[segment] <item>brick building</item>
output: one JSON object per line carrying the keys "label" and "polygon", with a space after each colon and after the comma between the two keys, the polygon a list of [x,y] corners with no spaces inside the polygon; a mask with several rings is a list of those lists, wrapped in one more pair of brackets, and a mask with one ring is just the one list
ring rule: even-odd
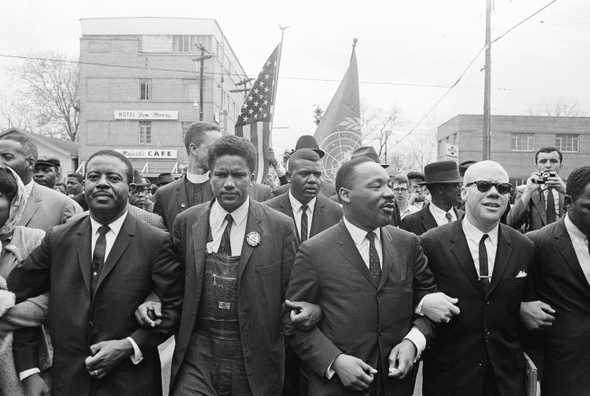
{"label": "brick building", "polygon": [[[519,184],[524,183],[534,169],[534,155],[537,149],[546,146],[555,146],[563,152],[563,167],[560,173],[565,178],[574,169],[581,166],[590,164],[590,117],[516,116],[508,116],[498,115],[492,116],[491,153],[491,159],[500,162],[506,169],[513,183]],[[446,158],[449,147],[456,146],[458,153],[458,162],[470,160],[482,160],[482,141],[483,119],[482,115],[457,115],[438,127],[437,134],[437,157],[441,159]]]}
{"label": "brick building", "polygon": [[244,87],[236,84],[246,78],[246,74],[218,24],[214,19],[142,17],[138,18],[95,18],[81,19],[80,60],[80,127],[79,132],[80,160],[84,161],[95,151],[108,148],[122,151],[130,158],[134,166],[147,176],[155,177],[158,173],[175,171],[186,162],[186,153],[182,141],[183,131],[193,122],[199,119],[200,101],[200,47],[204,47],[203,89],[203,120],[217,122],[225,133],[232,133],[244,97],[243,93],[230,91]]}

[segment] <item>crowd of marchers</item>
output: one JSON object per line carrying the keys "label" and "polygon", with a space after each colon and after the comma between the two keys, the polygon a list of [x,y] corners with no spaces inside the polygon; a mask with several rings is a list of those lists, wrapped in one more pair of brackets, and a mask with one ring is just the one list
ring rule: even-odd
{"label": "crowd of marchers", "polygon": [[86,160],[84,174],[70,173],[60,187],[60,161],[38,158],[37,148],[28,135],[14,128],[0,133],[0,395],[21,396],[203,395],[232,396],[413,395],[419,366],[423,396],[504,396],[527,395],[539,380],[541,396],[590,395],[590,165],[573,170],[565,181],[559,174],[564,158],[556,147],[539,148],[526,185],[513,187],[502,164],[489,160],[458,165],[453,161],[438,161],[405,175],[392,173],[371,147],[360,147],[338,170],[333,184],[323,176],[322,151],[311,136],[303,136],[284,159],[284,173],[274,158],[271,164],[276,182],[271,186],[252,182],[257,159],[253,143],[237,136],[223,136],[217,125],[200,121],[189,126],[184,138],[189,166],[178,180],[162,174],[155,190],[122,153],[111,150],[96,151]]}

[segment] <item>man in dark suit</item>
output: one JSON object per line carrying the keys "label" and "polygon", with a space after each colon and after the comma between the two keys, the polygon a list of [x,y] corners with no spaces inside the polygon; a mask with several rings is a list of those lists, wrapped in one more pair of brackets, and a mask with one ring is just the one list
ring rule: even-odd
{"label": "man in dark suit", "polygon": [[307,393],[312,396],[369,394],[378,396],[387,395],[412,395],[413,377],[406,376],[433,333],[431,323],[428,319],[414,315],[415,304],[424,296],[436,290],[434,279],[428,268],[419,240],[416,236],[389,225],[394,210],[393,193],[389,185],[389,176],[379,164],[366,157],[359,157],[343,164],[336,175],[336,187],[343,205],[344,216],[342,221],[301,244],[292,273],[287,294],[289,298],[319,304],[324,316],[312,331],[302,331],[290,328],[289,315],[285,315],[285,329],[289,343],[301,358],[308,380]]}
{"label": "man in dark suit", "polygon": [[[320,194],[320,182],[322,174],[322,166],[320,157],[314,150],[305,148],[294,151],[289,160],[288,173],[291,181],[288,191],[266,202],[268,206],[288,216],[292,219],[297,231],[298,243],[303,242],[337,223],[342,218],[342,209],[338,204]],[[299,363],[296,354],[288,347],[287,353],[285,385],[283,395],[293,395],[306,394],[300,389],[299,380]],[[298,309],[292,302],[286,301],[287,306],[294,309]]]}
{"label": "man in dark suit", "polygon": [[526,232],[536,230],[561,218],[565,214],[564,201],[566,186],[559,174],[563,159],[561,151],[554,147],[544,147],[535,152],[535,162],[537,169],[527,180],[523,193],[515,198],[514,204],[507,216],[507,224],[517,229],[521,229]]}
{"label": "man in dark suit", "polygon": [[422,184],[426,186],[430,192],[431,196],[430,202],[417,212],[408,215],[401,220],[400,228],[418,235],[422,234],[430,229],[449,223],[461,218],[463,212],[456,209],[460,201],[460,192],[461,180],[457,165],[454,161],[440,161],[425,165],[424,169],[425,179]]}
{"label": "man in dark suit", "polygon": [[575,170],[569,176],[567,182],[567,195],[571,198],[572,203],[565,217],[560,220],[528,234],[535,246],[535,261],[529,277],[532,292],[531,301],[521,304],[521,314],[527,327],[539,333],[544,353],[543,373],[541,387],[543,396],[563,396],[586,395],[590,390],[590,256],[588,248],[588,238],[590,234],[590,167],[586,166]]}
{"label": "man in dark suit", "polygon": [[33,171],[38,155],[37,148],[31,138],[24,133],[16,129],[10,129],[0,133],[0,163],[9,166],[19,175],[25,186],[25,193],[27,200],[24,212],[19,221],[18,225],[41,229],[47,231],[53,226],[64,223],[72,216],[82,211],[81,207],[70,198],[53,189],[48,188],[33,181]]}
{"label": "man in dark suit", "polygon": [[[464,219],[435,228],[422,235],[422,241],[429,265],[436,278],[438,286],[443,293],[457,299],[453,301],[458,307],[453,316],[447,316],[436,329],[436,339],[424,356],[423,391],[424,396],[452,395],[457,396],[498,396],[525,395],[525,361],[518,333],[520,320],[519,307],[525,296],[527,270],[533,259],[533,245],[527,238],[510,227],[499,223],[508,203],[511,188],[507,173],[497,162],[483,161],[473,165],[466,171],[462,192],[466,210]],[[432,310],[427,295],[419,305],[417,313],[426,313]]]}
{"label": "man in dark suit", "polygon": [[[161,395],[160,368],[157,347],[176,327],[182,296],[182,268],[173,252],[169,235],[135,218],[128,210],[129,182],[133,176],[131,162],[120,153],[108,149],[93,154],[87,161],[85,191],[90,213],[49,231],[41,244],[24,263],[13,271],[7,281],[18,301],[49,291],[50,302],[48,318],[54,353],[52,372],[52,394],[61,396],[74,395]],[[42,394],[43,381],[35,369],[35,362],[30,359],[29,347],[34,347],[29,329],[16,334],[15,360],[21,375],[32,374],[23,381],[31,395]],[[133,315],[134,311],[153,289],[162,301],[163,321],[158,328],[147,330],[138,327]]]}
{"label": "man in dark suit", "polygon": [[190,208],[179,215],[174,224],[174,245],[186,268],[184,304],[172,365],[171,384],[171,395],[230,395],[275,396],[281,394],[284,369],[284,341],[281,332],[281,309],[296,248],[297,241],[292,221],[286,216],[249,198],[248,189],[256,159],[254,146],[248,140],[235,136],[224,136],[209,147],[209,167],[211,171],[211,184],[215,200]]}
{"label": "man in dark suit", "polygon": [[[290,158],[288,171],[291,181],[289,190],[283,194],[264,202],[270,207],[290,217],[296,227],[299,243],[308,239],[338,222],[342,216],[342,210],[340,206],[331,200],[319,194],[320,182],[322,174],[322,166],[320,158],[317,153],[310,149],[301,149],[294,152]],[[302,221],[305,226],[302,230]]]}

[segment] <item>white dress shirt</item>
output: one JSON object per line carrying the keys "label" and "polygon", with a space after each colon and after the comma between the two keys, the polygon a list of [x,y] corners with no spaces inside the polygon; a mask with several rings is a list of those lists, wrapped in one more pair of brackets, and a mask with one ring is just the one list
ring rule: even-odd
{"label": "white dress shirt", "polygon": [[210,176],[210,172],[209,171],[203,174],[198,174],[192,173],[187,171],[186,176],[187,180],[192,183],[195,184],[201,184],[209,180]]}
{"label": "white dress shirt", "polygon": [[[466,216],[462,221],[462,225],[470,253],[478,275],[480,275],[479,260],[479,244],[484,233],[470,223]],[[487,232],[488,236],[485,240],[484,244],[486,248],[488,261],[488,272],[489,276],[492,276],[493,272],[498,243],[499,223],[491,231]]]}
{"label": "white dress shirt", "polygon": [[[231,213],[233,222],[230,232],[230,240],[232,256],[240,256],[244,240],[249,209],[249,198],[245,202]],[[207,252],[212,253],[217,252],[224,232],[227,224],[226,216],[229,212],[222,208],[220,204],[215,200],[211,207],[209,218],[209,222],[212,236],[212,241],[207,243]]]}
{"label": "white dress shirt", "polygon": [[404,210],[400,211],[400,218],[402,219],[406,217],[407,215],[412,214],[418,212],[421,208],[417,206],[413,205],[408,205]]}
{"label": "white dress shirt", "polygon": [[588,238],[571,220],[567,214],[564,220],[565,226],[572,243],[579,264],[587,280],[590,284],[590,255],[588,243]]}
{"label": "white dress shirt", "polygon": [[451,221],[456,221],[457,219],[456,213],[454,208],[452,207],[448,212],[436,206],[434,203],[430,202],[428,206],[430,212],[434,218],[437,226],[441,226],[445,224],[449,223],[449,221],[446,217],[446,213],[450,213],[451,217]]}
{"label": "white dress shirt", "polygon": [[24,197],[26,203],[32,192],[33,184],[34,186],[34,182],[32,179],[28,184],[24,185]]}
{"label": "white dress shirt", "polygon": [[[553,188],[551,191],[553,195],[554,201],[554,209],[556,213],[556,218],[560,218],[559,207],[560,197],[559,192],[557,189]],[[543,195],[545,207],[545,210],[547,210],[548,201],[547,200],[549,189],[545,186],[544,186],[540,188]]]}
{"label": "white dress shirt", "polygon": [[[299,201],[292,195],[290,190],[288,194],[292,209],[293,215],[299,236],[301,236],[301,220],[303,212],[302,209],[303,204]],[[308,222],[307,227],[307,233],[308,239],[310,236],[311,228],[314,210],[315,205],[317,198],[315,197],[307,203],[307,210],[306,210]]]}
{"label": "white dress shirt", "polygon": [[[366,237],[367,233],[368,232],[350,223],[344,216],[343,219],[344,224],[351,236],[367,268],[369,268],[369,241]],[[416,357],[416,362],[426,347],[426,338],[417,327],[413,326],[404,338],[412,342],[416,348],[417,352]],[[376,236],[374,240],[376,249],[378,254],[381,267],[383,261],[382,254],[381,233],[379,228],[373,230]],[[332,361],[326,372],[326,377],[330,380],[335,373],[332,367],[333,363]]]}

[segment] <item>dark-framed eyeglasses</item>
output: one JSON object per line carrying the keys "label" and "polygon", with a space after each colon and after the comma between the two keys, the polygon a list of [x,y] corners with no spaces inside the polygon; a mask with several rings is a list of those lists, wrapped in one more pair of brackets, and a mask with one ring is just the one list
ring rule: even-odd
{"label": "dark-framed eyeglasses", "polygon": [[499,194],[505,195],[510,193],[512,189],[512,183],[496,183],[483,180],[471,182],[464,186],[468,187],[475,184],[479,192],[484,193],[488,191],[493,187],[495,187]]}

